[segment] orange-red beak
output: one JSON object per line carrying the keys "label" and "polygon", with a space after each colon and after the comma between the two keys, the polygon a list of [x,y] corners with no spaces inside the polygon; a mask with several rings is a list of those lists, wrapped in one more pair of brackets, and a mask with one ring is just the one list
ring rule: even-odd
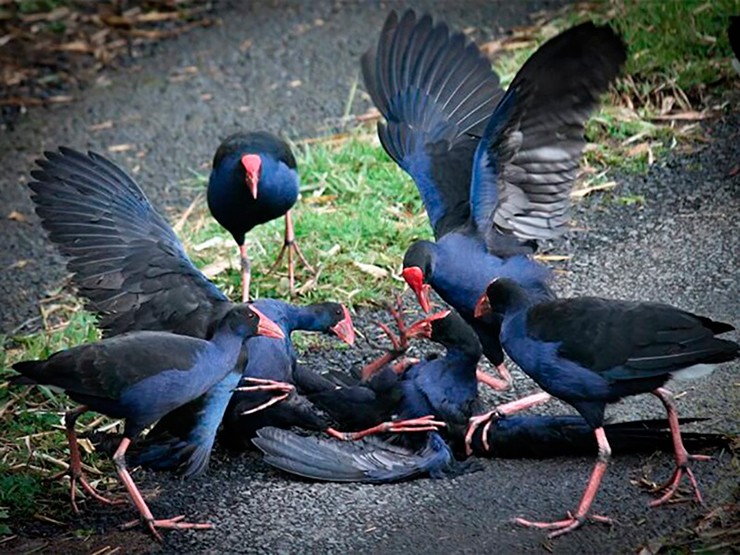
{"label": "orange-red beak", "polygon": [[479,298],[476,304],[474,311],[474,317],[478,319],[486,316],[492,313],[492,308],[486,292],[484,292]]}
{"label": "orange-red beak", "polygon": [[259,320],[257,334],[267,337],[278,339],[284,339],[285,335],[279,326],[274,322],[268,318],[252,305],[250,305],[249,309],[258,316]]}
{"label": "orange-red beak", "polygon": [[345,306],[341,306],[344,312],[344,318],[334,326],[331,329],[337,336],[351,346],[355,343],[355,332],[350,314],[348,310]]}
{"label": "orange-red beak", "polygon": [[258,192],[258,185],[262,162],[260,156],[252,154],[247,154],[241,157],[241,162],[245,170],[246,178],[246,183],[253,198],[257,200]]}
{"label": "orange-red beak", "polygon": [[432,328],[432,322],[447,317],[452,311],[448,309],[436,313],[414,323],[407,329],[407,338],[416,338],[423,337],[431,340]]}
{"label": "orange-red beak", "polygon": [[416,266],[412,266],[404,269],[402,275],[405,281],[414,292],[421,307],[426,314],[431,311],[431,304],[429,298],[430,285],[424,283],[423,274],[422,269]]}

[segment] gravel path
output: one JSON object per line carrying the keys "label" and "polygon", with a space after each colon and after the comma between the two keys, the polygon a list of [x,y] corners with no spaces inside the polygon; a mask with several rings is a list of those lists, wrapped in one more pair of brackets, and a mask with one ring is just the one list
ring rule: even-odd
{"label": "gravel path", "polygon": [[[389,8],[400,2],[277,2],[236,4],[222,9],[223,27],[196,31],[160,47],[156,56],[142,61],[139,69],[110,75],[111,86],[91,86],[79,104],[34,112],[15,131],[0,137],[0,155],[4,168],[0,198],[4,212],[16,210],[29,216],[30,224],[0,217],[5,246],[0,254],[0,292],[5,298],[0,326],[8,331],[35,314],[35,303],[65,275],[37,225],[23,184],[31,162],[41,150],[63,144],[106,151],[111,145],[132,144],[134,149],[111,155],[135,172],[158,206],[180,210],[196,193],[181,186],[192,170],[205,171],[217,140],[238,127],[280,129],[293,138],[321,133],[341,115],[357,70],[357,57],[370,45]],[[543,533],[516,528],[507,521],[514,516],[553,518],[574,507],[594,461],[584,458],[541,461],[486,461],[484,471],[450,480],[425,480],[386,486],[314,484],[293,480],[270,470],[251,453],[234,458],[218,452],[210,474],[192,483],[146,472],[137,474],[145,488],[162,492],[150,502],[155,514],[208,518],[219,526],[212,532],[167,534],[163,548],[138,531],[117,532],[114,526],[132,517],[129,508],[107,511],[91,505],[67,527],[29,525],[14,548],[47,545],[47,552],[91,552],[106,546],[121,546],[123,552],[208,553],[543,553]],[[740,288],[738,282],[740,186],[726,174],[740,159],[737,114],[710,125],[714,139],[700,153],[673,156],[642,177],[618,177],[620,187],[612,194],[589,197],[576,212],[577,224],[587,229],[554,246],[554,252],[572,255],[557,283],[564,294],[593,294],[666,301],[734,324],[740,322]],[[649,496],[630,483],[646,472],[658,482],[670,474],[673,458],[664,454],[653,458],[619,457],[611,465],[593,509],[619,520],[612,529],[595,525],[546,545],[557,553],[630,553],[653,538],[674,534],[704,512],[688,504],[649,511]],[[683,415],[714,417],[710,428],[736,433],[740,430],[738,364],[732,364],[691,385],[678,404]],[[542,2],[466,2],[408,2],[462,27],[475,26],[483,37],[493,36],[498,28],[524,23],[526,13],[547,4]],[[738,485],[727,453],[695,467],[710,508],[726,501]],[[644,396],[609,409],[615,418],[655,417],[661,414],[658,401]],[[340,368],[361,354],[320,351],[307,354],[306,361]],[[75,528],[98,531],[90,540],[47,541]],[[529,392],[533,384],[519,374],[512,396]],[[642,195],[645,204],[627,206],[611,198]],[[112,129],[92,132],[89,126],[114,120]],[[352,111],[362,113],[368,102],[358,97]],[[370,314],[359,315],[358,327],[369,326]],[[553,403],[547,411],[573,412]],[[197,74],[181,71],[188,66],[198,66]],[[238,46],[251,39],[246,55]]]}

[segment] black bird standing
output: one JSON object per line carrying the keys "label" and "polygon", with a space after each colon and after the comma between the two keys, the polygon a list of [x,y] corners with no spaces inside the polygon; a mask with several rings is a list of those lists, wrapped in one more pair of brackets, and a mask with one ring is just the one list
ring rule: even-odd
{"label": "black bird standing", "polygon": [[280,328],[254,308],[242,304],[228,312],[217,325],[210,341],[163,332],[139,331],[58,352],[43,361],[18,362],[12,367],[23,375],[16,379],[16,383],[35,383],[60,387],[73,399],[83,405],[66,414],[66,428],[70,446],[72,502],[75,509],[75,490],[77,481],[98,500],[106,501],[87,481],[83,475],[74,427],[76,419],[89,409],[112,417],[126,419],[123,438],[113,457],[119,476],[149,529],[157,539],[162,540],[156,528],[209,528],[208,524],[185,523],[180,517],[161,520],[155,519],[126,468],[125,455],[132,440],[148,426],[178,407],[202,395],[227,375],[237,363],[245,340],[255,335],[283,338]]}
{"label": "black bird standing", "polygon": [[294,252],[309,271],[314,272],[296,243],[292,217],[290,211],[299,196],[299,182],[296,170],[296,162],[288,144],[281,139],[267,132],[253,132],[232,134],[222,142],[215,154],[207,192],[208,206],[214,218],[231,233],[239,247],[242,266],[242,301],[248,301],[251,276],[251,268],[245,243],[245,234],[257,226],[285,215],[285,240],[273,269],[278,265],[287,250],[290,291],[294,293]]}
{"label": "black bird standing", "polygon": [[[594,297],[585,297],[539,302],[513,280],[499,278],[492,282],[476,307],[476,315],[483,318],[492,314],[502,319],[501,340],[506,353],[546,392],[572,405],[593,429],[599,446],[598,460],[577,510],[562,521],[543,523],[517,519],[522,525],[556,530],[550,536],[562,535],[579,527],[588,519],[609,523],[606,517],[589,515],[589,510],[607,467],[611,449],[603,428],[605,406],[628,396],[651,392],[658,397],[666,408],[675,449],[676,469],[671,479],[661,488],[667,493],[650,504],[655,506],[665,503],[674,495],[684,474],[690,479],[699,502],[701,497],[696,481],[688,463],[690,459],[703,460],[707,457],[689,454],[683,444],[673,396],[662,386],[673,377],[690,378],[708,374],[715,364],[733,360],[738,357],[739,344],[714,337],[734,329],[731,325],[693,314],[665,304],[611,300]],[[470,433],[488,417],[494,416],[490,413],[471,420]]]}

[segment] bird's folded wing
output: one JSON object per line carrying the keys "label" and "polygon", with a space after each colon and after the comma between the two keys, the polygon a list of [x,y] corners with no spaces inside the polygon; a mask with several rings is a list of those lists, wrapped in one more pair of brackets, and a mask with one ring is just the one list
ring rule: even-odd
{"label": "bird's folded wing", "polygon": [[197,325],[210,323],[215,306],[229,301],[192,263],[174,232],[161,215],[157,213],[138,184],[119,167],[99,154],[91,153],[85,154],[63,147],[57,152],[47,152],[44,159],[36,161],[40,169],[31,172],[34,179],[30,184],[37,212],[51,239],[68,259],[68,268],[73,274],[74,283],[87,302],[87,308],[101,316],[101,326],[109,336],[137,329],[166,330],[192,334]]}
{"label": "bird's folded wing", "polygon": [[532,55],[518,73],[491,118],[475,153],[471,186],[471,212],[478,230],[486,237],[490,250],[495,254],[497,236],[512,235],[523,240],[552,238],[566,230],[570,195],[585,144],[584,126],[591,111],[597,106],[599,97],[616,77],[626,57],[625,47],[619,36],[609,27],[585,23],[566,31],[547,42]]}
{"label": "bird's folded wing", "polygon": [[452,31],[443,23],[434,24],[429,14],[417,19],[413,11],[406,11],[399,21],[395,12],[390,13],[382,31],[376,48],[370,49],[362,58],[361,62],[365,85],[374,103],[385,119],[378,127],[379,138],[386,151],[414,180],[419,190],[436,237],[467,222],[469,215],[468,203],[472,156],[480,136],[502,93],[497,75],[492,71],[490,63],[462,33]]}

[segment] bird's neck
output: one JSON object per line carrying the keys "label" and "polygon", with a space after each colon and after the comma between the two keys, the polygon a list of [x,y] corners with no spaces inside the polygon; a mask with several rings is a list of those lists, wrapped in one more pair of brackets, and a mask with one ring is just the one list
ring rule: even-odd
{"label": "bird's neck", "polygon": [[303,331],[318,332],[325,331],[327,326],[326,322],[310,307],[302,306],[291,306],[289,315],[290,331],[296,330]]}
{"label": "bird's neck", "polygon": [[484,242],[474,235],[459,233],[451,233],[441,238],[437,245],[435,258],[430,283],[435,290],[446,302],[454,307],[466,318],[471,318],[477,302],[490,282],[497,277],[508,277],[513,279],[537,297],[548,298],[552,296],[549,286],[551,274],[548,268],[540,264],[528,256],[518,255],[503,259],[487,252]]}

